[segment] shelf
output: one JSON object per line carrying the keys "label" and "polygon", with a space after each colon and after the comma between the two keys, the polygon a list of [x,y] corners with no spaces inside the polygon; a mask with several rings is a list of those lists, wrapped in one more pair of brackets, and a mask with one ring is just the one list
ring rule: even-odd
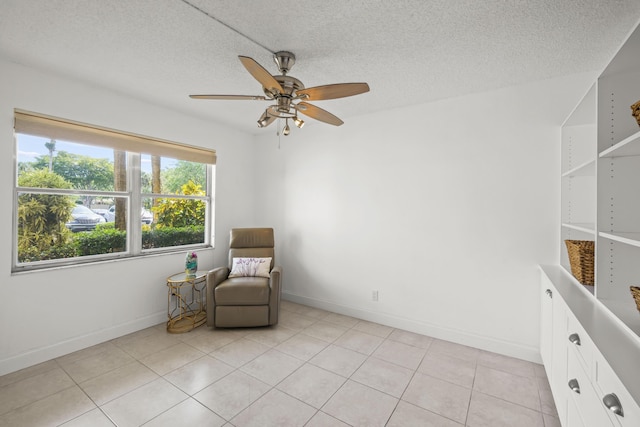
{"label": "shelf", "polygon": [[601,158],[623,157],[640,156],[640,130],[634,134],[626,138],[620,142],[609,148],[601,152],[599,156]]}
{"label": "shelf", "polygon": [[598,236],[605,238],[615,241],[633,246],[640,247],[640,232],[600,232]]}
{"label": "shelf", "polygon": [[591,160],[584,163],[562,174],[562,177],[566,177],[589,176],[595,176],[595,160]]}
{"label": "shelf", "polygon": [[640,336],[640,312],[637,308],[630,292],[629,293],[629,299],[621,301],[606,299],[598,299],[619,321],[633,332],[636,336]]}
{"label": "shelf", "polygon": [[595,224],[591,223],[562,223],[562,227],[591,234],[595,236],[596,232],[595,231]]}

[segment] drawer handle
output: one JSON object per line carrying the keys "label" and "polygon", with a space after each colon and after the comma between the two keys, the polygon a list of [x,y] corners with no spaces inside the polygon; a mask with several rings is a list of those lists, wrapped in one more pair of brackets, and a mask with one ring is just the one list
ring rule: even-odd
{"label": "drawer handle", "polygon": [[580,394],[580,387],[578,382],[577,379],[573,378],[575,379],[571,379],[568,383],[569,388],[574,392],[578,394]]}
{"label": "drawer handle", "polygon": [[574,333],[570,335],[568,339],[572,343],[579,346],[581,343],[579,335],[576,333]]}
{"label": "drawer handle", "polygon": [[549,289],[548,288],[545,292],[546,295],[550,298],[554,297],[553,296],[553,294],[551,290]]}
{"label": "drawer handle", "polygon": [[604,396],[603,401],[606,407],[610,410],[615,414],[622,417],[624,416],[624,414],[621,403],[617,396],[613,392]]}

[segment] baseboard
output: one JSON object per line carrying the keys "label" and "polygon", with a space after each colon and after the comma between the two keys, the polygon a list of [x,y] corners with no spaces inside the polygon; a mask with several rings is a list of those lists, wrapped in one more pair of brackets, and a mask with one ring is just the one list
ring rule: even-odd
{"label": "baseboard", "polygon": [[166,310],[122,324],[88,334],[83,336],[77,337],[58,343],[19,354],[0,361],[0,376],[53,359],[73,352],[117,338],[161,323],[167,319]]}
{"label": "baseboard", "polygon": [[321,309],[404,330],[489,351],[537,363],[542,363],[539,348],[526,346],[520,344],[497,339],[492,337],[483,336],[447,327],[389,314],[344,305],[333,302],[283,292],[281,297],[285,300]]}

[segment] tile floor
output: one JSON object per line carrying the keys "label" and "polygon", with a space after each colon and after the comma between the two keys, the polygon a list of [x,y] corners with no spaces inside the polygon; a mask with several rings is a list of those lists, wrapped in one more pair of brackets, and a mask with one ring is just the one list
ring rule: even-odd
{"label": "tile floor", "polygon": [[555,427],[559,424],[543,367],[539,365],[297,304],[283,301],[279,326],[268,328],[229,330],[214,330],[203,326],[184,334],[168,334],[162,324],[13,373],[0,377],[0,426],[183,426],[343,426],[458,427],[462,426]]}

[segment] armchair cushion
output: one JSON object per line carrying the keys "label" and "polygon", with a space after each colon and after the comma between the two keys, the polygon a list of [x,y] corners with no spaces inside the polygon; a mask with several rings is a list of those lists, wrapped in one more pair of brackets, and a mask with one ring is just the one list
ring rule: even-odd
{"label": "armchair cushion", "polygon": [[236,277],[230,278],[224,281],[217,286],[214,291],[215,295],[215,301],[217,305],[229,306],[238,305],[269,305],[270,292],[269,279],[261,277]]}
{"label": "armchair cushion", "polygon": [[253,257],[249,258],[233,257],[232,270],[228,277],[228,278],[249,276],[254,277],[263,277],[268,278],[270,277],[271,263],[272,259],[271,257],[263,258],[257,258]]}

